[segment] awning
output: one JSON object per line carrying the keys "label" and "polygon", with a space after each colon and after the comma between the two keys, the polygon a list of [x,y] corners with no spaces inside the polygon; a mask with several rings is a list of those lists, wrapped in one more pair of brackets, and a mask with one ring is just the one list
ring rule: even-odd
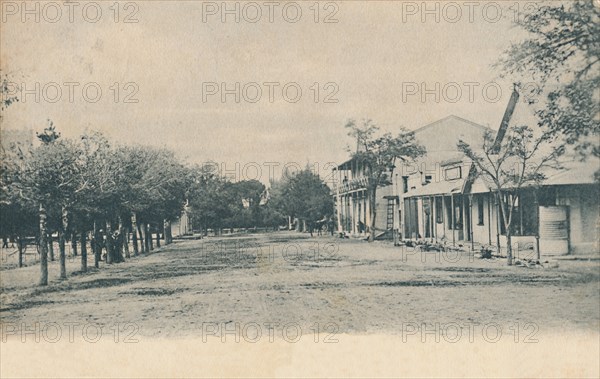
{"label": "awning", "polygon": [[[600,170],[600,159],[589,158],[586,162],[576,161],[562,162],[562,169],[555,169],[547,168],[543,171],[547,178],[540,183],[541,186],[568,185],[596,184],[595,177],[595,173]],[[490,179],[485,179],[479,175],[475,180],[471,188],[470,193],[475,194],[480,193],[484,193],[495,190],[494,184],[490,182]],[[524,187],[533,187],[532,183],[528,185]]]}
{"label": "awning", "polygon": [[431,196],[436,195],[448,195],[461,192],[464,183],[464,179],[459,179],[451,181],[443,181],[431,183],[415,189],[409,191],[403,195],[404,198],[415,197]]}

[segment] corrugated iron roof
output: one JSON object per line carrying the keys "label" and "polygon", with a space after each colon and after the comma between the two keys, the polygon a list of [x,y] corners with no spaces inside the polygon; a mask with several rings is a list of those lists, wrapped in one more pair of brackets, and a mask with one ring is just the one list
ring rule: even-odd
{"label": "corrugated iron roof", "polygon": [[411,190],[404,194],[404,198],[411,197],[423,196],[440,195],[449,195],[453,193],[460,193],[464,183],[465,178],[449,181],[442,181],[438,182],[430,183],[421,187]]}
{"label": "corrugated iron roof", "polygon": [[543,185],[558,185],[581,184],[595,184],[595,173],[600,170],[600,160],[591,158],[584,162],[579,161],[569,162],[564,164],[564,169],[552,174],[547,174],[547,179],[543,181]]}
{"label": "corrugated iron roof", "polygon": [[[547,168],[543,171],[547,178],[541,182],[541,186],[562,185],[595,184],[595,173],[600,170],[600,159],[590,158],[586,161],[573,161],[561,162],[562,169],[551,168]],[[495,189],[494,185],[486,180],[479,176],[474,182],[471,189],[471,193],[483,193]]]}

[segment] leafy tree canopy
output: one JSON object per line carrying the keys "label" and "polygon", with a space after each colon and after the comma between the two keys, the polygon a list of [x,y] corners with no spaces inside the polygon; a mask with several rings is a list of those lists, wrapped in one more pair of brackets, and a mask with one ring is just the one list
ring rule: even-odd
{"label": "leafy tree canopy", "polygon": [[542,3],[517,18],[517,25],[530,34],[530,38],[509,47],[495,65],[503,70],[503,75],[515,76],[520,80],[527,82],[533,80],[540,85],[538,92],[546,96],[543,107],[537,111],[540,126],[548,127],[552,132],[565,136],[568,143],[575,145],[575,149],[583,156],[591,155],[600,156],[599,136],[600,132],[600,70],[600,8],[591,0],[577,0],[558,5],[546,5]]}

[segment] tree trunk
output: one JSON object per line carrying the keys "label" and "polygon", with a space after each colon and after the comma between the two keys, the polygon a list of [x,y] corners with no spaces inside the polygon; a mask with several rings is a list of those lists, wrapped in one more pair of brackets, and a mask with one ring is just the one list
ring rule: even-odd
{"label": "tree trunk", "polygon": [[106,252],[107,250],[106,259],[106,263],[111,265],[114,261],[114,252],[112,234],[112,226],[111,221],[106,221],[106,228],[105,232],[106,236]]}
{"label": "tree trunk", "polygon": [[123,262],[125,261],[123,253],[124,247],[124,231],[125,229],[123,225],[121,216],[119,216],[118,219],[118,236],[115,242],[116,246],[115,247],[115,253],[116,257],[115,257],[117,262]]}
{"label": "tree trunk", "polygon": [[170,221],[165,219],[163,224],[164,236],[165,241],[165,245],[171,244],[172,242],[171,222]]}
{"label": "tree trunk", "polygon": [[500,193],[499,197],[500,207],[501,205],[502,216],[504,221],[506,234],[507,244],[507,263],[510,267],[513,263],[512,251],[511,236],[512,211],[514,208],[514,199],[510,199],[511,203],[510,209],[506,209],[507,206]]}
{"label": "tree trunk", "polygon": [[136,215],[134,211],[131,216],[131,222],[132,242],[133,246],[134,256],[137,256],[139,252],[138,247],[138,236],[139,224],[138,226]]}
{"label": "tree trunk", "polygon": [[68,229],[68,210],[64,207],[62,207],[61,214],[61,227],[59,233],[60,233],[59,237],[60,271],[60,279],[67,279],[66,268],[66,263],[65,240],[65,236]]}
{"label": "tree trunk", "polygon": [[[160,247],[160,243],[161,235],[160,231],[157,231],[156,238],[156,247],[158,248]],[[164,232],[163,233],[164,235]]]}
{"label": "tree trunk", "polygon": [[143,223],[138,223],[137,229],[138,227],[138,232],[140,239],[140,251],[142,254],[146,252],[146,239],[145,228]]}
{"label": "tree trunk", "polygon": [[[496,240],[497,244],[498,256],[501,256],[501,245],[500,241],[501,225],[501,214],[500,205],[499,201],[500,201],[499,193],[495,193],[495,199],[496,221]],[[491,226],[491,221],[490,224]]]}
{"label": "tree trunk", "polygon": [[132,231],[131,229],[132,237],[132,241],[134,256],[138,256],[139,252],[138,247],[137,228],[138,227],[132,226]]}
{"label": "tree trunk", "polygon": [[19,234],[16,239],[18,251],[18,262],[19,268],[23,267],[23,245],[22,238]]}
{"label": "tree trunk", "polygon": [[77,234],[74,230],[71,236],[71,243],[73,257],[78,255],[77,248]]}
{"label": "tree trunk", "polygon": [[63,250],[65,253],[65,258],[66,256],[66,241],[65,234],[63,230],[62,221],[62,217],[61,219],[61,226],[58,233],[58,241],[59,253],[59,257],[63,254]]}
{"label": "tree trunk", "polygon": [[50,261],[55,261],[55,258],[53,244],[52,232],[48,233],[48,248]]}
{"label": "tree trunk", "polygon": [[130,258],[129,239],[129,228],[124,227],[123,230],[124,231],[123,238],[123,245],[125,253],[125,258],[129,259]]}
{"label": "tree trunk", "polygon": [[99,263],[101,256],[102,247],[101,238],[102,238],[100,234],[99,233],[96,221],[94,221],[93,230],[93,242],[92,247],[94,255],[94,264],[95,268],[99,268]]}
{"label": "tree trunk", "polygon": [[47,215],[43,204],[40,204],[39,209],[39,231],[40,239],[38,245],[40,249],[40,264],[41,274],[39,284],[41,286],[46,286],[48,283],[48,253],[47,236],[46,219]]}
{"label": "tree trunk", "polygon": [[367,191],[368,193],[369,208],[370,218],[369,233],[368,242],[373,242],[375,237],[376,215],[376,193],[377,187],[372,187]]}
{"label": "tree trunk", "polygon": [[512,237],[510,233],[508,227],[507,230],[507,236],[506,234],[507,242],[507,263],[509,266],[513,264],[512,245]]}
{"label": "tree trunk", "polygon": [[144,224],[145,229],[146,245],[146,251],[149,252],[153,250],[152,234],[150,230],[150,225],[148,224]]}
{"label": "tree trunk", "polygon": [[83,272],[87,272],[87,248],[86,243],[87,245],[86,236],[86,231],[82,230],[81,231],[80,237],[81,251],[81,271]]}

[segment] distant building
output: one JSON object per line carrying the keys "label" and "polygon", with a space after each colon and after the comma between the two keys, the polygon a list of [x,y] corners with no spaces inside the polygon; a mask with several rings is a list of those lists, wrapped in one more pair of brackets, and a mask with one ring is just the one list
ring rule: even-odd
{"label": "distant building", "polygon": [[[335,180],[336,184],[333,190],[339,232],[346,232],[354,236],[362,236],[366,235],[367,231],[365,226],[371,224],[370,213],[370,205],[367,198],[367,179],[365,176],[365,167],[355,159],[351,159],[338,166],[334,169]],[[388,186],[378,189],[377,208],[385,207],[386,197],[392,194],[392,186]],[[385,232],[387,228],[386,222],[376,222],[375,233]],[[379,215],[375,215],[380,219]]]}
{"label": "distant building", "polygon": [[189,212],[189,204],[187,201],[186,203],[180,217],[177,219],[171,222],[171,235],[175,238],[193,234],[192,224]]}

